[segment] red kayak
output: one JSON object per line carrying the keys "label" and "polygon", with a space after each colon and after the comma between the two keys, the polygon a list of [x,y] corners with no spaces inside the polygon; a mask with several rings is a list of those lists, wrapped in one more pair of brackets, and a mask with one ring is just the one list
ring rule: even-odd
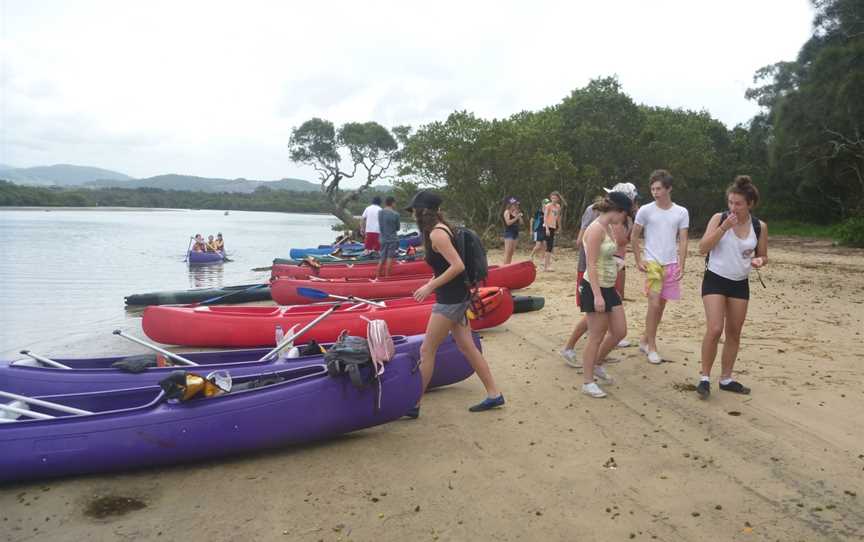
{"label": "red kayak", "polygon": [[[298,278],[305,278],[311,276],[323,278],[372,278],[376,276],[378,262],[370,262],[322,265],[316,268],[304,263],[299,265],[283,264],[276,264],[272,266],[271,279],[283,276]],[[411,261],[394,261],[392,267],[390,276],[397,276],[427,274],[432,274],[432,268],[422,259]]]}
{"label": "red kayak", "polygon": [[[386,299],[411,296],[413,292],[428,282],[432,273],[420,275],[412,275],[377,279],[359,278],[333,279],[280,277],[271,282],[271,294],[274,301],[284,305],[293,305],[316,302],[313,300],[298,293],[298,288],[310,288],[341,296],[349,296],[353,295],[369,299]],[[514,290],[529,286],[536,278],[536,268],[532,262],[526,261],[502,266],[490,266],[488,276],[483,286],[502,287]]]}
{"label": "red kayak", "polygon": [[[148,306],[143,313],[142,329],[150,339],[165,344],[205,347],[261,347],[274,345],[276,325],[281,326],[286,334],[295,323],[302,327],[330,307],[326,304],[279,307],[244,307],[212,306],[194,307]],[[345,304],[302,336],[304,342],[314,339],[320,342],[333,342],[343,329],[354,335],[365,336],[367,323],[362,317],[386,320],[391,335],[412,335],[424,333],[434,301],[434,295],[425,301],[419,304],[410,297],[385,301],[384,309],[363,304],[352,309],[350,304]],[[514,311],[513,300],[508,290],[501,288],[483,288],[479,290],[484,313],[470,321],[474,331],[503,324]]]}

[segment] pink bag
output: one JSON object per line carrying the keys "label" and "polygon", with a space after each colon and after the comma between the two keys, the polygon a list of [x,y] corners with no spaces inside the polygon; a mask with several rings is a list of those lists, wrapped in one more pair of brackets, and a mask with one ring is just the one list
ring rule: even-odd
{"label": "pink bag", "polygon": [[372,359],[376,367],[390,361],[395,355],[395,345],[388,328],[386,321],[377,319],[375,320],[368,320],[367,331],[367,338]]}

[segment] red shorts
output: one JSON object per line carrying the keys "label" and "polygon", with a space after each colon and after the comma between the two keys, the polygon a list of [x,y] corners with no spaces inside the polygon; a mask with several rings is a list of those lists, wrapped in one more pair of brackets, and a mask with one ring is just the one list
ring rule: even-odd
{"label": "red shorts", "polygon": [[372,251],[380,251],[381,247],[380,242],[380,234],[373,232],[366,232],[364,239],[364,249]]}
{"label": "red shorts", "polygon": [[[625,276],[626,268],[620,270],[617,276],[615,286],[614,286],[616,290],[619,294],[623,301],[624,296]],[[581,306],[580,300],[579,286],[584,276],[585,272],[577,272],[576,302],[577,306]]]}

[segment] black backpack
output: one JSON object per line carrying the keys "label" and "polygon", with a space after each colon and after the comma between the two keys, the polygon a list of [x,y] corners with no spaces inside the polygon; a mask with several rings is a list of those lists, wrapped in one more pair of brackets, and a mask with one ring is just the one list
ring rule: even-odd
{"label": "black backpack", "polygon": [[343,331],[335,342],[325,354],[324,358],[329,376],[334,377],[344,374],[348,375],[353,385],[358,388],[363,388],[378,378],[372,363],[372,359],[367,340],[361,337],[347,335],[347,333]]}
{"label": "black backpack", "polygon": [[463,227],[455,228],[454,243],[459,254],[465,266],[464,276],[466,284],[469,288],[473,288],[486,279],[488,275],[488,262],[486,252],[479,237],[473,230]]}
{"label": "black backpack", "polygon": [[[761,222],[758,218],[751,214],[752,225],[755,235],[757,239],[757,247],[761,234]],[[721,225],[729,215],[729,211],[724,211],[721,214],[720,223]],[[708,265],[710,255],[710,251],[705,257],[706,270]]]}

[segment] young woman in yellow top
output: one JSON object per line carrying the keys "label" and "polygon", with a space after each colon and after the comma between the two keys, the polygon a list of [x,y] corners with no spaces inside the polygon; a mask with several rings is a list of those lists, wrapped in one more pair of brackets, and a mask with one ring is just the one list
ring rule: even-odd
{"label": "young woman in yellow top", "polygon": [[622,192],[610,192],[592,207],[601,214],[586,228],[582,240],[586,251],[587,269],[579,286],[581,311],[587,315],[589,336],[583,354],[583,370],[584,382],[582,388],[584,394],[597,398],[605,397],[606,393],[594,382],[595,377],[607,382],[611,382],[602,361],[627,333],[626,320],[620,296],[614,287],[618,272],[618,265],[615,258],[618,248],[611,226],[624,223],[632,211],[633,201]]}

